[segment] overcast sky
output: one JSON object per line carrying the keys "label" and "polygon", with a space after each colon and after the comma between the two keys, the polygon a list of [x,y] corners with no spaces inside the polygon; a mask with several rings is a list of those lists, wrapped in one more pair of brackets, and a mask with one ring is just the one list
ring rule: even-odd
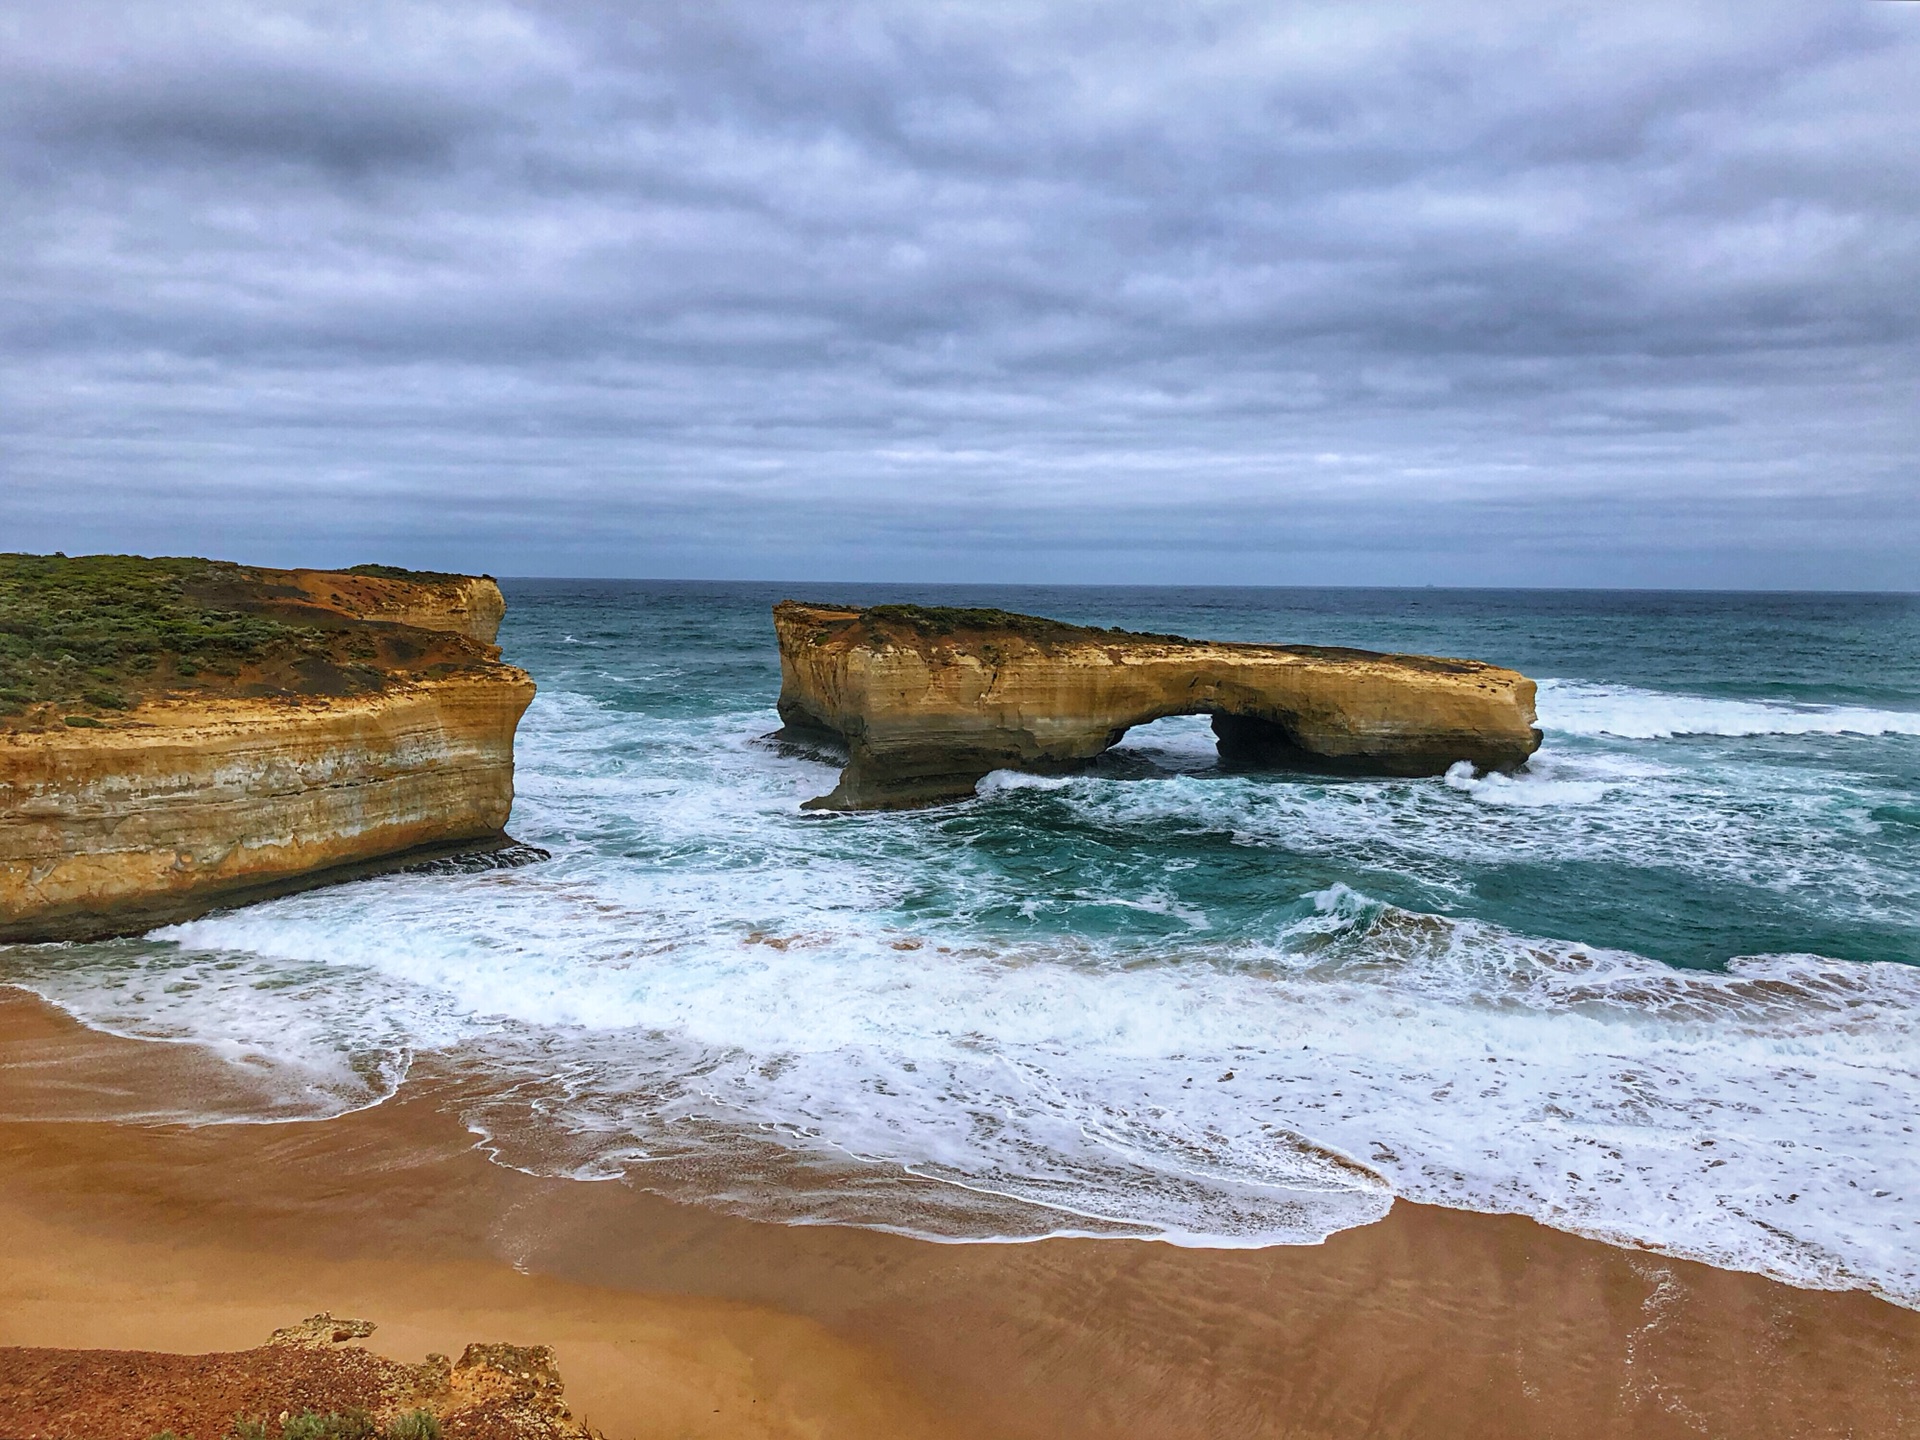
{"label": "overcast sky", "polygon": [[320,565],[372,559],[501,573],[823,579],[1920,587],[1920,4],[1613,4],[767,3],[166,5],[0,0],[0,549],[126,549]]}

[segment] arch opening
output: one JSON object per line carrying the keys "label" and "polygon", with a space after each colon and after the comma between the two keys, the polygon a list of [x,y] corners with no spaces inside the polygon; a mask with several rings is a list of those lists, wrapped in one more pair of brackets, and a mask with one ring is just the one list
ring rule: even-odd
{"label": "arch opening", "polygon": [[1232,712],[1208,704],[1186,711],[1171,712],[1115,731],[1099,758],[1103,768],[1119,768],[1130,772],[1190,772],[1220,768],[1238,770],[1328,770],[1329,760],[1301,745],[1295,731],[1283,721]]}
{"label": "arch opening", "polygon": [[1125,728],[1097,760],[1103,770],[1142,774],[1199,772],[1216,768],[1220,759],[1216,739],[1204,710],[1160,716]]}
{"label": "arch opening", "polygon": [[1326,759],[1300,745],[1296,732],[1284,723],[1256,716],[1216,711],[1211,714],[1211,729],[1215,737],[1221,765],[1237,768],[1279,769],[1327,769]]}

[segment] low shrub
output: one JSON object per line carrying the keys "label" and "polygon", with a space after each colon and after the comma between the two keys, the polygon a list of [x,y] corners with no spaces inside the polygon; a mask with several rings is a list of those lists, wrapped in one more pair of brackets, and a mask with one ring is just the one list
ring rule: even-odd
{"label": "low shrub", "polygon": [[416,1410],[398,1415],[388,1426],[385,1433],[385,1440],[442,1440],[442,1429],[436,1417],[424,1410]]}
{"label": "low shrub", "polygon": [[327,638],[316,630],[260,615],[226,610],[196,597],[245,578],[243,568],[209,560],[106,555],[74,557],[0,554],[0,687],[12,703],[82,700],[105,710],[128,707],[122,686],[152,674],[158,657],[173,656],[181,674],[209,664],[231,667],[273,652],[324,654]]}
{"label": "low shrub", "polygon": [[370,1415],[363,1409],[352,1408],[342,1411],[325,1413],[307,1411],[289,1418],[281,1428],[279,1440],[375,1440],[379,1432]]}
{"label": "low shrub", "polygon": [[347,568],[343,573],[375,578],[405,581],[417,584],[454,584],[463,582],[470,577],[459,574],[408,569],[384,564],[359,564]]}

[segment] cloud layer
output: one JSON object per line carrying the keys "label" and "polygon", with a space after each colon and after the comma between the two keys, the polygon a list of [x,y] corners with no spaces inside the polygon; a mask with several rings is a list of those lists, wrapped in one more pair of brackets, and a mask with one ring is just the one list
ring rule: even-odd
{"label": "cloud layer", "polygon": [[1920,581],[1920,110],[1920,7],[1895,5],[1460,6],[741,3],[691,5],[13,5],[0,18],[1,523],[8,547],[181,549],[290,560],[392,559],[530,573],[896,578],[1916,586]]}

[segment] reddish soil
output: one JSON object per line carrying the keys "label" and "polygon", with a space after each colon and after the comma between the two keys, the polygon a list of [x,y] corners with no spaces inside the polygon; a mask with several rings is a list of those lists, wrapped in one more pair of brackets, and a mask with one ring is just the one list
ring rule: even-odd
{"label": "reddish soil", "polygon": [[560,1396],[560,1380],[544,1347],[472,1346],[456,1366],[436,1355],[419,1365],[407,1365],[355,1345],[275,1341],[249,1350],[197,1355],[149,1351],[0,1348],[0,1435],[19,1440],[145,1440],[167,1431],[188,1440],[223,1440],[241,1418],[263,1422],[272,1435],[293,1415],[363,1411],[374,1426],[422,1408],[438,1418],[445,1440],[588,1440],[591,1432],[570,1418]]}

